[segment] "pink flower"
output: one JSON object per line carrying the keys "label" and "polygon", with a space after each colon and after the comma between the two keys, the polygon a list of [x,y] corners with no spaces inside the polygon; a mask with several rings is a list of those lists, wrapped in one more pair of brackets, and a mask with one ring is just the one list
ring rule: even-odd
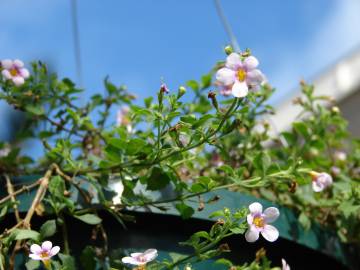
{"label": "pink flower", "polygon": [[225,67],[218,70],[216,74],[216,78],[220,86],[220,93],[225,93],[223,94],[228,95],[231,88],[231,93],[236,97],[245,97],[248,93],[248,89],[256,89],[266,80],[264,76],[260,70],[256,69],[259,63],[257,59],[253,56],[242,57],[237,53],[232,53],[227,57]]}
{"label": "pink flower", "polygon": [[48,261],[60,251],[60,247],[58,246],[52,246],[52,242],[48,241],[46,241],[42,243],[41,248],[39,245],[35,244],[31,245],[30,249],[31,253],[30,255],[29,253],[29,257],[34,260],[40,260],[44,262]]}
{"label": "pink flower", "polygon": [[256,202],[249,205],[250,214],[247,215],[247,220],[249,228],[245,234],[245,237],[248,242],[255,242],[259,237],[260,232],[263,237],[267,240],[271,242],[275,241],[279,237],[279,233],[277,229],[273,226],[268,224],[273,222],[280,216],[279,210],[275,207],[268,207],[263,213],[263,208],[261,204]]}
{"label": "pink flower", "polygon": [[320,192],[332,185],[333,181],[332,176],[325,172],[319,173],[312,171],[310,174],[312,178],[312,187],[315,193],[316,192]]}
{"label": "pink flower", "polygon": [[290,270],[290,267],[285,260],[286,259],[282,259],[282,270]]}
{"label": "pink flower", "polygon": [[17,59],[15,60],[6,59],[1,61],[2,72],[2,76],[7,80],[12,80],[12,81],[16,86],[20,86],[25,83],[25,79],[29,77],[29,71],[25,68],[24,67],[24,63],[20,60]]}
{"label": "pink flower", "polygon": [[131,252],[130,257],[126,257],[122,258],[122,262],[125,263],[135,265],[144,265],[148,263],[156,258],[158,254],[156,249],[149,249],[142,253],[132,253]]}

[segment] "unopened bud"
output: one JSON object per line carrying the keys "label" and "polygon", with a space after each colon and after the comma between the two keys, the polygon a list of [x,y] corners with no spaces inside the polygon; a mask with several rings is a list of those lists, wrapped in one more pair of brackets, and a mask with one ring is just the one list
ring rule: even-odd
{"label": "unopened bud", "polygon": [[218,249],[219,251],[224,252],[230,252],[231,250],[228,244],[226,243],[222,244],[218,247]]}
{"label": "unopened bud", "polygon": [[229,54],[233,53],[233,49],[231,45],[229,45],[225,47],[224,50],[227,55],[231,55]]}
{"label": "unopened bud", "polygon": [[340,112],[340,111],[339,107],[335,106],[334,105],[331,109],[331,112],[335,114],[339,114]]}
{"label": "unopened bud", "polygon": [[178,90],[178,93],[177,97],[178,99],[183,96],[186,92],[186,88],[184,86],[180,86]]}
{"label": "unopened bud", "polygon": [[212,91],[211,90],[208,94],[208,98],[211,99],[213,105],[216,110],[218,110],[218,103],[216,97],[216,93]]}

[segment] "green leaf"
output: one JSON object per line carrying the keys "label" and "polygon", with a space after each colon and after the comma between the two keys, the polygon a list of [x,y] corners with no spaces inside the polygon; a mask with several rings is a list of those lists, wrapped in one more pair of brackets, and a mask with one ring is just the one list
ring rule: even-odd
{"label": "green leaf", "polygon": [[308,217],[303,211],[299,216],[298,219],[300,224],[302,225],[305,230],[309,230],[311,227],[311,221]]}
{"label": "green leaf", "polygon": [[171,180],[170,176],[165,172],[164,172],[162,168],[155,166],[151,171],[150,177],[147,180],[147,189],[150,190],[158,190],[163,188],[166,187]]}
{"label": "green leaf", "polygon": [[96,260],[96,254],[94,248],[90,246],[86,246],[82,253],[80,257],[81,264],[84,270],[95,270],[97,265]]}
{"label": "green leaf", "polygon": [[64,270],[76,270],[75,263],[75,261],[73,257],[72,256],[59,253],[58,255],[62,263],[63,268],[61,269]]}
{"label": "green leaf", "polygon": [[19,240],[30,239],[37,241],[39,240],[40,236],[40,234],[36,231],[24,229],[17,229],[13,232],[16,236],[15,235],[15,240]]}
{"label": "green leaf", "polygon": [[96,215],[94,214],[86,214],[82,215],[74,215],[74,217],[84,222],[85,223],[92,225],[96,225],[101,223],[102,221],[102,219]]}
{"label": "green leaf", "polygon": [[146,146],[146,142],[144,140],[135,138],[129,141],[126,145],[126,153],[130,155],[134,155],[142,151],[145,146]]}
{"label": "green leaf", "polygon": [[295,122],[294,124],[293,122],[293,127],[297,133],[301,134],[304,138],[308,138],[309,136],[308,129],[306,124],[302,122]]}
{"label": "green leaf", "polygon": [[185,219],[189,219],[194,213],[194,209],[191,207],[182,202],[183,203],[176,204],[176,208],[179,212],[180,213],[182,218]]}
{"label": "green leaf", "polygon": [[34,260],[29,260],[25,265],[27,270],[34,270],[39,269],[40,265],[40,261]]}
{"label": "green leaf", "polygon": [[197,81],[193,80],[190,80],[186,82],[186,85],[191,88],[196,92],[199,90],[199,86]]}
{"label": "green leaf", "polygon": [[49,190],[51,194],[60,199],[64,198],[65,184],[63,179],[59,176],[56,176],[52,177],[49,183]]}
{"label": "green leaf", "polygon": [[56,233],[56,221],[54,220],[48,220],[41,226],[40,231],[41,238],[44,239],[48,238],[52,236]]}
{"label": "green leaf", "polygon": [[25,106],[25,110],[35,115],[39,115],[37,116],[44,115],[45,113],[45,112],[44,108],[40,105],[34,105],[30,104]]}
{"label": "green leaf", "polygon": [[236,234],[243,234],[244,233],[246,229],[244,228],[238,227],[234,227],[236,228],[231,228],[230,231]]}
{"label": "green leaf", "polygon": [[208,74],[207,74],[201,77],[201,81],[202,83],[201,88],[204,89],[205,89],[211,86],[212,74],[210,73]]}

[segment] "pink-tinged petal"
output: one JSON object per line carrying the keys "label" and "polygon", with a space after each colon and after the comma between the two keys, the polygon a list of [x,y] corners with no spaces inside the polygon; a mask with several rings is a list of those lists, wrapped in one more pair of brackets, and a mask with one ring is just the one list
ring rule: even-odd
{"label": "pink-tinged petal", "polygon": [[122,262],[127,264],[138,265],[142,265],[145,263],[140,261],[139,261],[132,257],[124,257],[123,259],[122,257]]}
{"label": "pink-tinged petal", "polygon": [[131,253],[130,256],[133,257],[137,257],[142,255],[143,254],[138,252],[136,253]]}
{"label": "pink-tinged petal", "polygon": [[232,70],[236,70],[243,65],[241,59],[240,55],[236,53],[232,53],[227,57],[226,62],[226,67],[232,69]]}
{"label": "pink-tinged petal", "polygon": [[279,216],[280,214],[279,210],[275,207],[270,207],[266,209],[265,210],[263,214],[264,214],[264,219],[266,223],[271,223],[275,221]]}
{"label": "pink-tinged petal", "polygon": [[59,253],[60,249],[60,247],[59,246],[55,246],[51,248],[50,253],[49,252],[50,257],[54,256]]}
{"label": "pink-tinged petal", "polygon": [[32,244],[30,247],[31,254],[32,253],[37,254],[41,253],[42,250],[40,246],[36,244]]}
{"label": "pink-tinged petal", "polygon": [[41,255],[33,254],[29,254],[29,257],[34,260],[41,260],[43,259],[39,256]]}
{"label": "pink-tinged petal", "polygon": [[240,98],[247,96],[248,92],[248,87],[246,83],[247,82],[242,82],[236,81],[233,86],[232,88],[232,92],[233,96]]}
{"label": "pink-tinged petal", "polygon": [[290,267],[284,259],[282,259],[282,270],[290,270]]}
{"label": "pink-tinged petal", "polygon": [[264,238],[268,241],[273,242],[278,239],[279,235],[279,232],[274,226],[270,225],[265,225],[261,233]]}
{"label": "pink-tinged petal", "polygon": [[19,86],[23,85],[25,81],[23,77],[17,76],[12,78],[13,83],[17,86]]}
{"label": "pink-tinged petal", "polygon": [[29,77],[30,75],[29,71],[25,68],[21,68],[19,71],[20,75],[24,78],[25,78],[25,79]]}
{"label": "pink-tinged petal", "polygon": [[254,69],[258,66],[259,62],[258,62],[257,58],[254,57],[254,56],[250,56],[246,58],[245,57],[244,64],[245,68],[249,71]]}
{"label": "pink-tinged petal", "polygon": [[216,80],[220,82],[221,84],[226,85],[230,85],[234,83],[235,81],[235,72],[232,70],[228,68],[222,68],[218,70],[216,74]]}
{"label": "pink-tinged petal", "polygon": [[230,87],[224,86],[220,88],[220,94],[224,96],[228,96],[231,95],[232,91],[232,87]]}
{"label": "pink-tinged petal", "polygon": [[247,231],[245,234],[245,238],[247,242],[256,242],[254,241],[258,240],[259,236],[259,230],[256,229],[255,226],[251,226]]}
{"label": "pink-tinged petal", "polygon": [[23,67],[24,65],[24,64],[21,60],[17,59],[15,59],[13,63],[15,67],[17,67],[19,69]]}
{"label": "pink-tinged petal", "polygon": [[247,72],[247,76],[246,78],[248,83],[251,84],[261,84],[264,80],[265,82],[265,77],[260,70],[256,69]]}
{"label": "pink-tinged petal", "polygon": [[144,254],[143,254],[147,262],[149,262],[155,259],[158,255],[157,250],[155,249],[149,249],[145,251]]}
{"label": "pink-tinged petal", "polygon": [[13,66],[13,61],[9,59],[5,59],[1,61],[1,66],[5,69],[11,69]]}
{"label": "pink-tinged petal", "polygon": [[50,251],[52,247],[52,242],[48,241],[46,241],[42,243],[41,247],[43,251]]}
{"label": "pink-tinged petal", "polygon": [[323,191],[325,187],[320,183],[316,181],[313,181],[312,183],[312,187],[314,192],[319,192]]}
{"label": "pink-tinged petal", "polygon": [[249,207],[250,213],[254,215],[255,214],[262,214],[263,208],[261,204],[257,202],[255,202],[249,205]]}
{"label": "pink-tinged petal", "polygon": [[2,70],[2,76],[6,79],[12,79],[12,75],[10,73],[7,69],[3,69],[5,70]]}
{"label": "pink-tinged petal", "polygon": [[253,214],[248,214],[247,217],[247,221],[249,225],[253,224],[253,220],[254,218]]}

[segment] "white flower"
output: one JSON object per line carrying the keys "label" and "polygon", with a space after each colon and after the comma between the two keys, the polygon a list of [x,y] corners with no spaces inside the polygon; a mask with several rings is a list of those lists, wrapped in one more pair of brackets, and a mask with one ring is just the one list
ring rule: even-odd
{"label": "white flower", "polygon": [[275,241],[279,237],[279,233],[277,229],[273,226],[268,224],[275,221],[280,215],[279,210],[275,207],[268,207],[263,213],[263,208],[261,204],[256,202],[249,205],[250,214],[247,215],[247,220],[249,228],[245,234],[245,237],[248,242],[255,242],[259,237],[260,232],[263,237],[267,240],[271,242]]}
{"label": "white flower", "polygon": [[335,151],[335,153],[333,155],[335,160],[342,161],[346,161],[347,157],[347,154],[343,151]]}
{"label": "white flower", "polygon": [[30,255],[29,253],[29,257],[34,260],[40,260],[44,262],[48,261],[60,251],[60,247],[58,246],[52,246],[52,242],[48,241],[44,241],[46,242],[43,242],[41,246],[40,246],[36,244],[31,245],[30,249],[31,253]]}
{"label": "white flower", "polygon": [[237,53],[232,53],[227,57],[225,67],[218,70],[216,74],[216,79],[220,87],[220,92],[224,95],[229,95],[231,92],[236,98],[245,97],[248,93],[248,89],[258,89],[261,84],[265,81],[265,77],[260,70],[256,69],[259,63],[257,59],[253,56],[242,57]]}
{"label": "white flower", "polygon": [[11,147],[7,144],[6,145],[5,144],[1,150],[0,148],[0,158],[5,157],[7,157],[11,151]]}
{"label": "white flower", "polygon": [[285,260],[286,259],[282,259],[282,270],[290,270],[290,267]]}
{"label": "white flower", "polygon": [[122,262],[125,263],[135,265],[144,265],[148,263],[156,258],[158,254],[156,249],[149,249],[142,253],[132,253],[131,252],[130,257],[126,257],[122,258]]}
{"label": "white flower", "polygon": [[318,173],[314,171],[313,170],[310,174],[312,178],[312,187],[315,193],[316,192],[320,192],[332,185],[333,181],[332,177],[328,173],[322,172],[323,173]]}
{"label": "white flower", "polygon": [[25,83],[25,79],[29,77],[29,71],[25,68],[24,67],[24,63],[20,60],[17,59],[15,60],[6,59],[1,61],[1,68],[3,69],[1,73],[6,80],[12,80],[16,86],[20,86]]}

